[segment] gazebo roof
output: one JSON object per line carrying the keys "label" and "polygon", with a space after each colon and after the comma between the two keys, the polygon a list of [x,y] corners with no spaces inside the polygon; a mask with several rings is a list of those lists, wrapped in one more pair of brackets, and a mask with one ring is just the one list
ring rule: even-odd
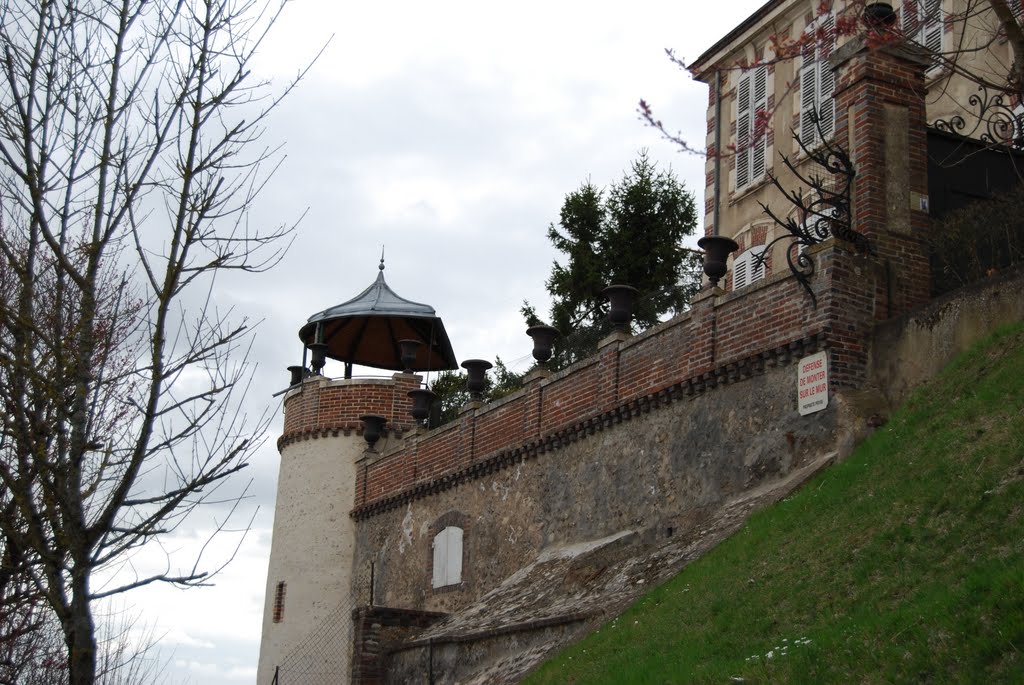
{"label": "gazebo roof", "polygon": [[398,295],[389,287],[384,278],[384,261],[382,256],[376,280],[354,298],[313,315],[299,331],[299,338],[307,345],[316,341],[318,329],[321,341],[327,344],[327,356],[340,361],[377,368],[403,370],[398,341],[408,339],[421,341],[413,371],[423,371],[459,368],[441,319],[431,306],[406,299]]}

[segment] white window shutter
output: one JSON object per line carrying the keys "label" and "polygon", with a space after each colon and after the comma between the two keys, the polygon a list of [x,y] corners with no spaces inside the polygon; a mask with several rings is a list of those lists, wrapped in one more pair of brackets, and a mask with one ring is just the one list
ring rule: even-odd
{"label": "white window shutter", "polygon": [[813,114],[815,109],[818,71],[814,50],[806,50],[803,55],[800,71],[800,139],[807,146],[812,146],[815,139],[815,132],[813,120]]}
{"label": "white window shutter", "polygon": [[446,585],[460,584],[462,580],[463,534],[463,529],[456,527],[450,527],[446,529],[448,536],[447,558],[446,569]]}
{"label": "white window shutter", "polygon": [[448,552],[447,551],[447,529],[440,531],[434,538],[433,543],[433,558],[432,587],[436,589],[446,585]]}
{"label": "white window shutter", "polygon": [[[924,0],[924,15],[922,25],[921,34],[918,40],[929,52],[935,55],[941,55],[943,44],[944,23],[942,15],[941,0]],[[929,70],[933,70],[941,65],[937,57]]]}
{"label": "white window shutter", "polygon": [[765,252],[766,246],[758,246],[745,251],[734,259],[732,290],[737,290],[764,278],[766,273],[765,264],[759,262],[758,257]]}
{"label": "white window shutter", "polygon": [[917,40],[918,28],[919,28],[918,17],[918,0],[903,0],[897,11],[900,29],[904,37],[911,40]]}
{"label": "white window shutter", "polygon": [[760,248],[752,248],[749,250],[750,256],[750,277],[749,282],[752,283],[756,281],[761,280],[765,277],[765,264],[759,259],[760,255],[764,253],[764,247]]}
{"label": "white window shutter", "polygon": [[828,60],[833,50],[835,38],[835,21],[834,16],[830,15],[823,19],[825,38],[819,49],[817,105],[821,131],[826,139],[831,138],[835,125],[835,105],[834,101],[835,83],[835,75]]}
{"label": "white window shutter", "polygon": [[463,530],[455,526],[448,526],[438,533],[433,539],[433,556],[432,585],[434,589],[461,583],[462,579]]}
{"label": "white window shutter", "polygon": [[739,190],[750,183],[750,132],[752,128],[752,116],[750,95],[751,85],[750,72],[745,72],[740,77],[737,88],[737,131],[736,154],[736,185]]}
{"label": "white window shutter", "polygon": [[766,169],[767,135],[765,128],[767,123],[764,119],[764,114],[767,110],[767,67],[763,65],[753,70],[752,107],[754,114],[754,120],[753,133],[756,137],[752,148],[751,165],[750,173],[752,181],[757,180],[764,175]]}
{"label": "white window shutter", "polygon": [[732,289],[737,290],[746,286],[748,282],[749,255],[745,253],[739,256],[734,259],[733,270],[733,280]]}

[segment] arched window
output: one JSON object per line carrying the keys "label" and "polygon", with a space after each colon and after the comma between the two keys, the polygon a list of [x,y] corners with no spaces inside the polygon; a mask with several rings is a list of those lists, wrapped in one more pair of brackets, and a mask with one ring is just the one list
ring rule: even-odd
{"label": "arched window", "polygon": [[432,588],[437,589],[462,583],[463,547],[463,529],[456,526],[447,526],[434,536],[432,545],[433,551]]}

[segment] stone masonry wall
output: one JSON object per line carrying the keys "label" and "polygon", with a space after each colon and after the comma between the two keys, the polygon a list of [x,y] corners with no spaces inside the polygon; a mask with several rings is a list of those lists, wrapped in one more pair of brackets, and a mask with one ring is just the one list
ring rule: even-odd
{"label": "stone masonry wall", "polygon": [[[520,452],[492,465],[477,477],[454,481],[451,486],[361,519],[357,524],[355,570],[376,566],[374,596],[378,605],[430,611],[453,611],[475,600],[534,559],[539,550],[605,537],[623,531],[636,531],[652,540],[680,535],[696,526],[726,499],[762,483],[785,477],[794,469],[844,443],[841,399],[834,397],[828,409],[802,418],[796,410],[796,359],[813,345],[766,365],[760,373],[722,383],[714,389],[691,395],[677,389],[659,399],[620,413],[541,450]],[[455,589],[432,590],[430,574],[433,536],[439,520],[454,513],[464,516],[463,582]]]}

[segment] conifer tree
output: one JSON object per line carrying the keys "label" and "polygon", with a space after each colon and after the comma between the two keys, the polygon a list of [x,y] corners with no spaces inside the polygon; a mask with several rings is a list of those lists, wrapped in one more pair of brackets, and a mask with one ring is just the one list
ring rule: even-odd
{"label": "conifer tree", "polygon": [[[597,342],[612,329],[606,320],[608,304],[601,291],[610,284],[628,284],[640,290],[634,308],[634,327],[640,331],[655,324],[665,316],[683,311],[699,288],[701,276],[701,254],[684,246],[683,239],[694,234],[698,220],[693,196],[671,170],[660,170],[643,150],[622,179],[604,191],[588,181],[565,197],[558,224],[549,226],[548,237],[565,259],[554,262],[546,287],[552,298],[550,321],[561,333],[551,365],[558,369],[594,352]],[[529,326],[541,322],[532,305],[524,302],[523,313]]]}

